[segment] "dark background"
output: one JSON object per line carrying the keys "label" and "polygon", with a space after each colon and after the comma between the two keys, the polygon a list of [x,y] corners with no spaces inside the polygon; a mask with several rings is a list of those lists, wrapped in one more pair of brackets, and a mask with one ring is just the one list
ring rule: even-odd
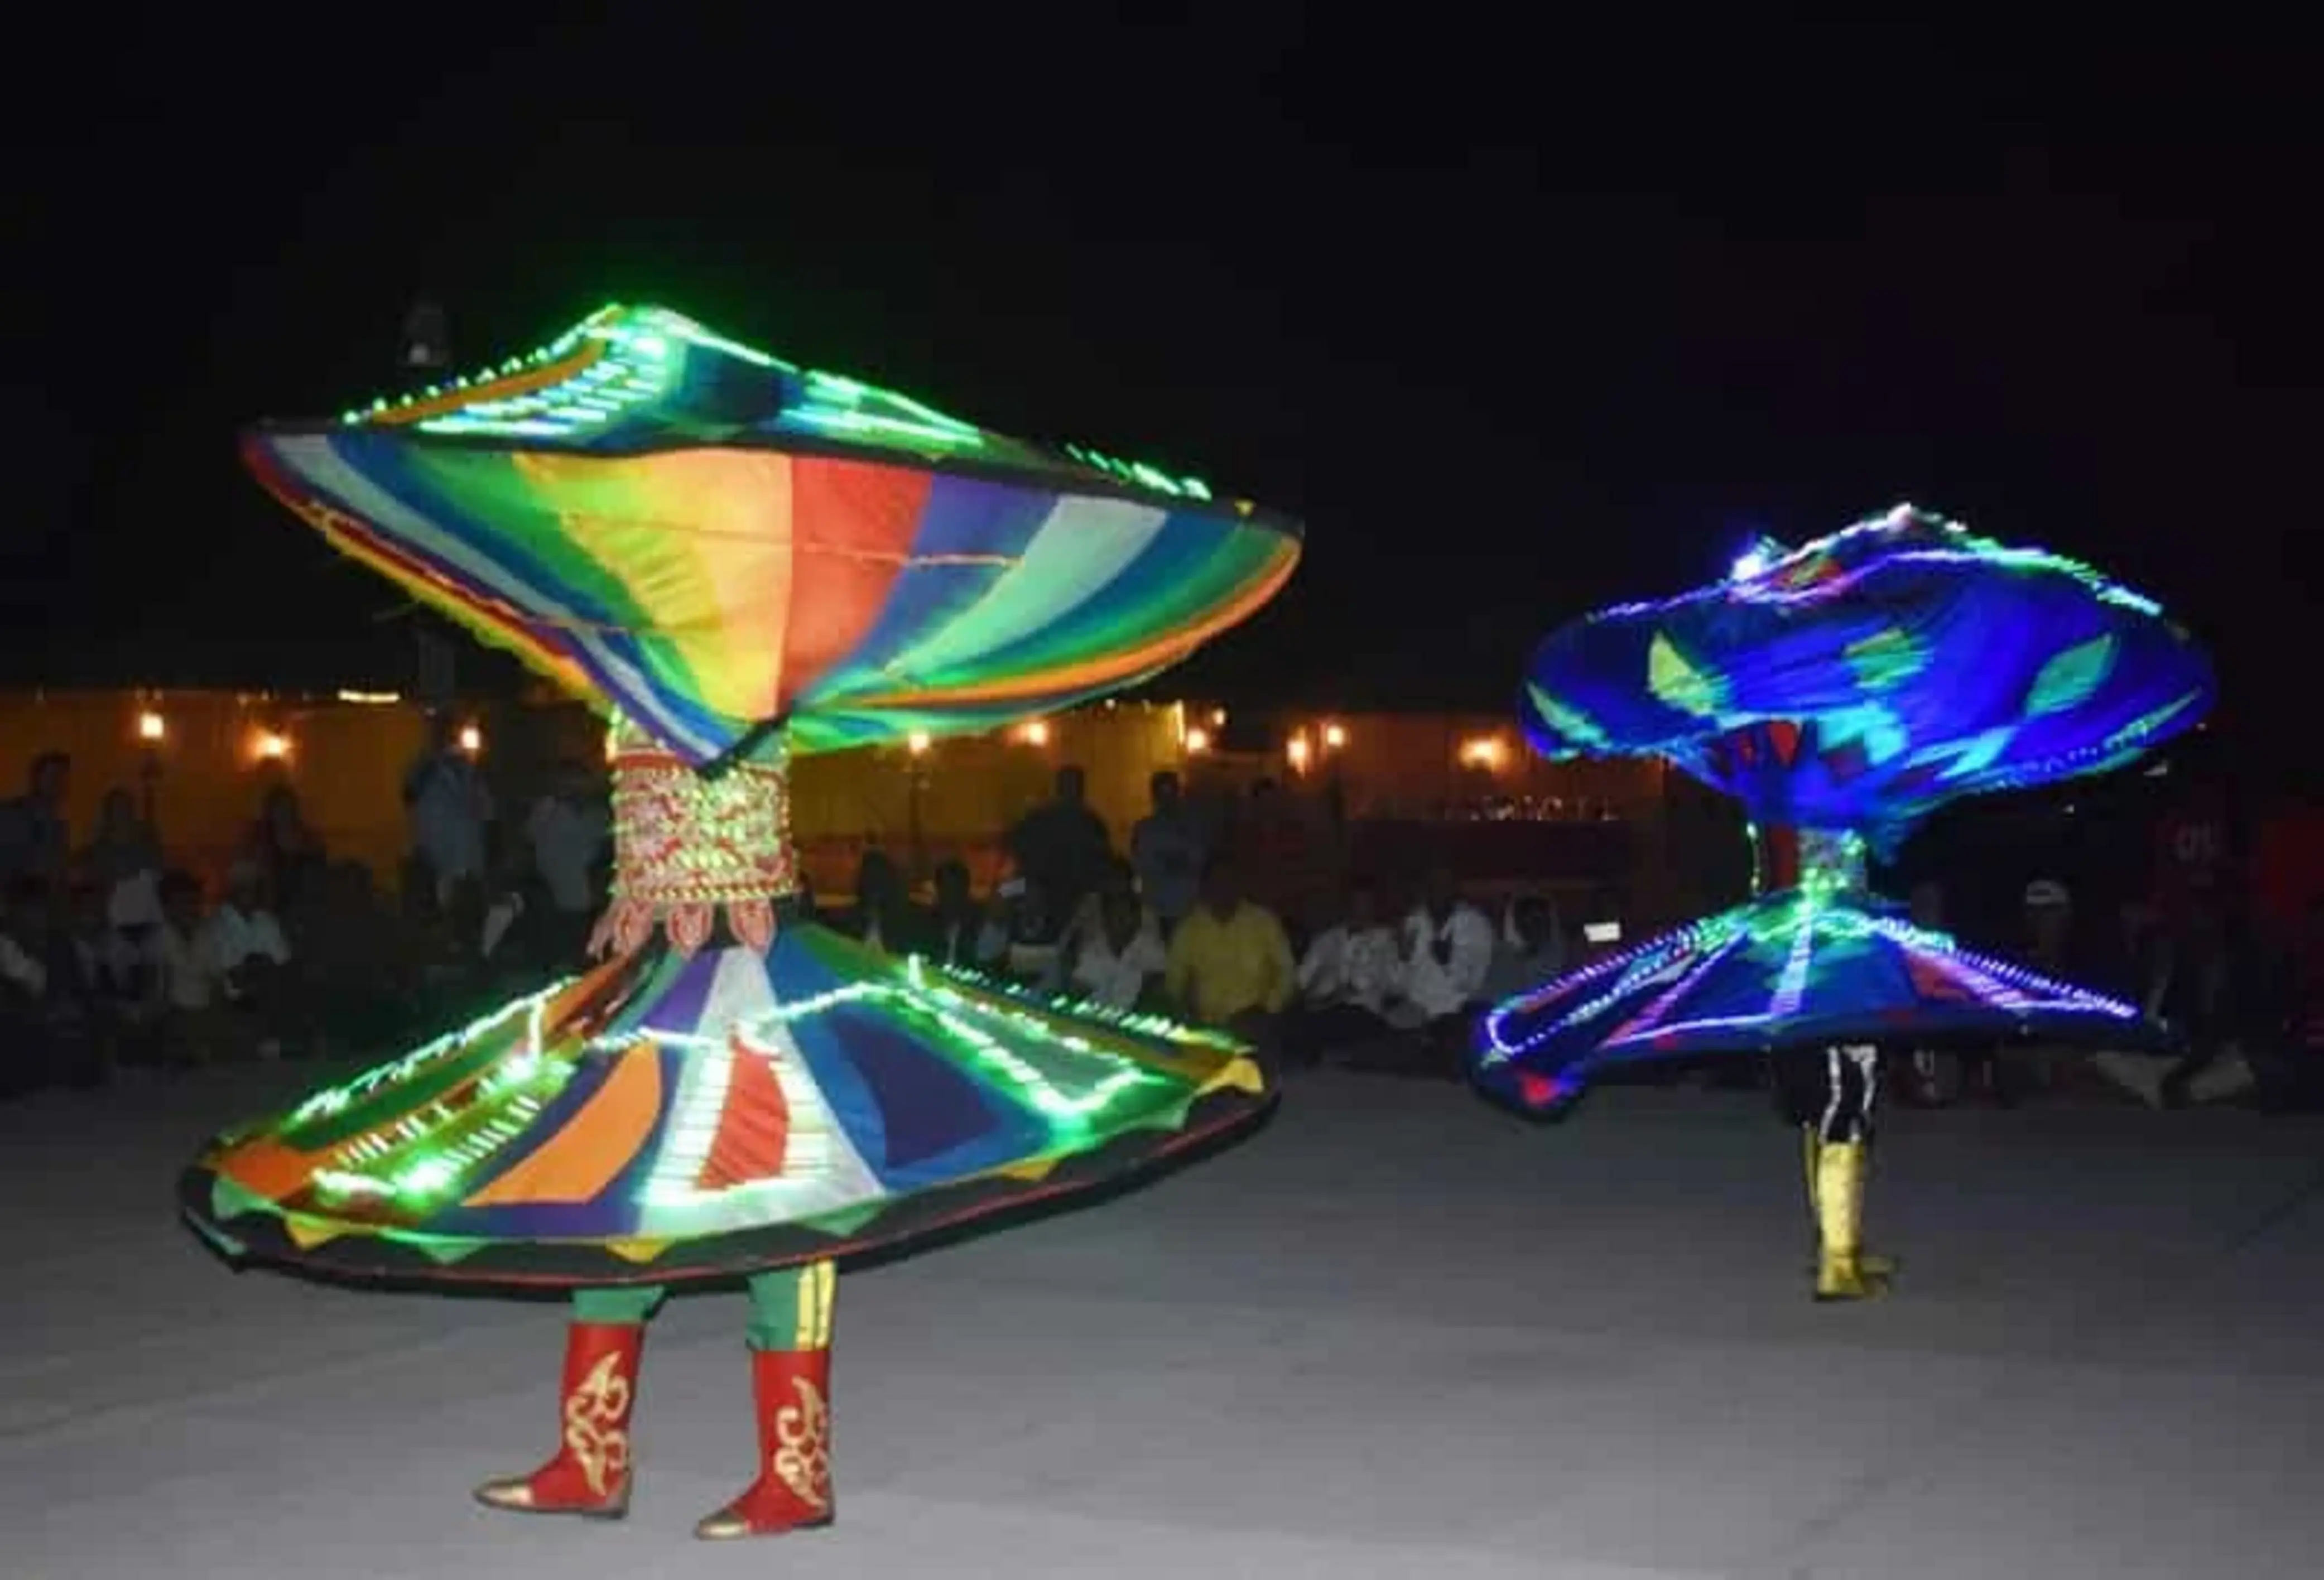
{"label": "dark background", "polygon": [[1220,10],[1211,28],[1024,20],[1005,9],[887,11],[845,25],[809,7],[499,7],[206,14],[115,7],[58,14],[10,102],[24,218],[6,420],[16,488],[0,562],[7,678],[356,684],[409,662],[393,592],[334,556],[238,473],[231,434],[245,418],[335,412],[389,389],[401,315],[423,293],[446,302],[462,372],[534,346],[605,299],[654,299],[786,356],[896,387],[993,428],[1160,461],[1305,518],[1309,554],[1286,594],[1175,681],[1252,705],[1506,704],[1523,652],[1547,627],[1609,598],[1676,591],[1720,573],[1757,529],[1798,541],[1907,497],[1992,534],[2078,553],[2163,599],[2213,642],[2227,675],[2226,725],[2289,775],[2319,755],[2303,712],[2319,556],[2304,469],[2316,431],[2318,126],[2295,34],[2177,14],[2150,32],[2101,16],[1985,33],[1832,23],[1716,30],[1683,12],[1652,13],[1626,38],[1524,14],[1405,7],[1361,25],[1268,5]]}

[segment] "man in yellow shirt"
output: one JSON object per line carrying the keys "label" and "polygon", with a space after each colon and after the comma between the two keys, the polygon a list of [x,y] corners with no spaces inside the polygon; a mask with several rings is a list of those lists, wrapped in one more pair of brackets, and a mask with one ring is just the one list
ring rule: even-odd
{"label": "man in yellow shirt", "polygon": [[1171,936],[1165,982],[1174,1004],[1190,1019],[1227,1030],[1258,1045],[1271,1043],[1277,1020],[1291,1001],[1296,987],[1296,968],[1285,932],[1275,914],[1244,898],[1239,875],[1226,860],[1215,859],[1204,871],[1200,903]]}

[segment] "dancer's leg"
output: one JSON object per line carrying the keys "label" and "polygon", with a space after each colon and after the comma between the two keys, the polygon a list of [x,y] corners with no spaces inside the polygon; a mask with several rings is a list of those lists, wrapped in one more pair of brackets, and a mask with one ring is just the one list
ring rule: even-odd
{"label": "dancer's leg", "polygon": [[1825,1049],[1826,1102],[1811,1134],[1817,1152],[1813,1197],[1821,1242],[1815,1291],[1819,1300],[1853,1300],[1882,1292],[1882,1272],[1867,1263],[1861,1246],[1863,1198],[1874,1110],[1878,1092],[1878,1051],[1870,1044],[1835,1044]]}
{"label": "dancer's leg", "polygon": [[658,1285],[578,1290],[573,1295],[559,1399],[559,1445],[551,1457],[530,1475],[499,1479],[475,1488],[475,1497],[489,1507],[519,1511],[620,1518],[627,1510],[632,1465],[630,1422],[635,1401],[644,1327],[666,1292]]}
{"label": "dancer's leg", "polygon": [[709,1540],[771,1534],[828,1524],[835,1512],[830,1470],[830,1346],[835,1293],[835,1265],[827,1261],[753,1275],[749,1281],[752,1306],[745,1337],[751,1355],[760,1456],[759,1476],[736,1500],[698,1523],[696,1534]]}

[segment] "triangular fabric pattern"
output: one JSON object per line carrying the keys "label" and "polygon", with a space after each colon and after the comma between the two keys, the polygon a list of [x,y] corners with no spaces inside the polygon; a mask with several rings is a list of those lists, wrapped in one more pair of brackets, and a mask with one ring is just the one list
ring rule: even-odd
{"label": "triangular fabric pattern", "polygon": [[694,1184],[696,1190],[714,1190],[779,1176],[783,1171],[789,1133],[789,1107],[771,1066],[772,1052],[750,1047],[740,1037],[730,1039],[731,1065],[726,1091],[713,1141]]}

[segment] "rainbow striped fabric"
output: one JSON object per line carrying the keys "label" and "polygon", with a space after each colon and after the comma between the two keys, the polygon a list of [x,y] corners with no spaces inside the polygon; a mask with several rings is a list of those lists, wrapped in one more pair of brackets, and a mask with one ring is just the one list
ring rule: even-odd
{"label": "rainbow striped fabric", "polygon": [[346,1277],[491,1287],[687,1281],[889,1245],[987,1214],[1113,1181],[1183,1148],[1255,1122],[1274,1099],[1258,1063],[1223,1035],[1090,1006],[1049,1003],[911,958],[892,959],[815,924],[786,925],[770,951],[737,947],[687,954],[658,946],[513,1001],[476,1023],[212,1142],[180,1181],[180,1205],[190,1224],[231,1255]]}
{"label": "rainbow striped fabric", "polygon": [[1077,450],[1053,452],[991,433],[857,381],[793,367],[660,308],[607,307],[541,351],[479,378],[319,424],[267,424],[244,436],[244,457],[264,485],[342,549],[586,698],[619,711],[691,762],[709,761],[770,721],[783,720],[795,753],[991,727],[1086,700],[1148,677],[1259,608],[1290,576],[1301,549],[1297,525],[1187,479]]}

